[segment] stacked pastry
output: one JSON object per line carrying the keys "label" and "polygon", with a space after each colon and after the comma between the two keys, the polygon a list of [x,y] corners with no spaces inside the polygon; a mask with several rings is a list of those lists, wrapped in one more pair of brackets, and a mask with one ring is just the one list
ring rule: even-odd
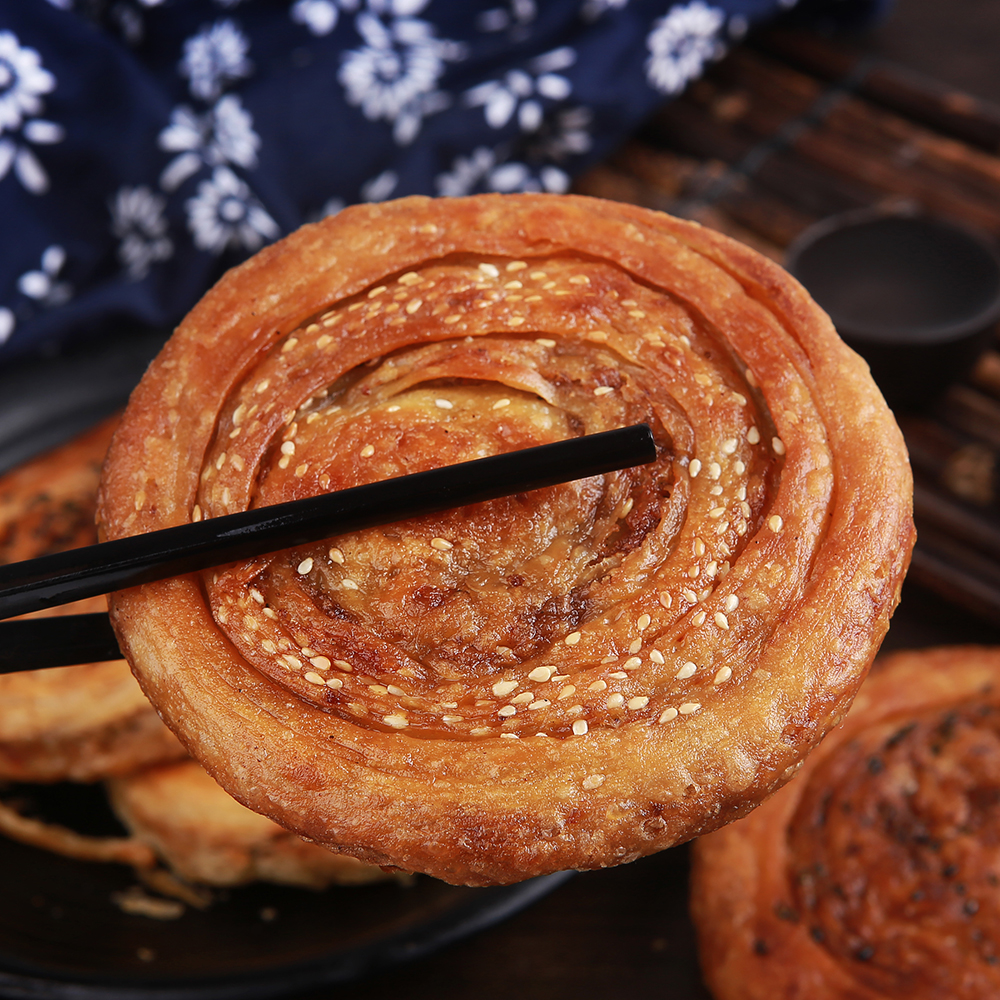
{"label": "stacked pastry", "polygon": [[892,998],[971,1000],[1000,995],[1000,838],[1000,648],[955,647],[894,654],[875,667],[843,725],[810,756],[797,778],[749,817],[696,843],[692,901],[705,977],[717,1000],[760,1000],[800,996],[818,1000],[888,1000]]}
{"label": "stacked pastry", "polygon": [[[230,799],[186,753],[143,695],[124,660],[0,675],[0,782],[34,783],[107,781],[113,807],[131,833],[130,837],[91,837],[19,812],[11,805],[0,802],[0,832],[25,842],[82,859],[125,862],[149,874],[162,862],[186,881],[226,887],[258,879],[316,887],[336,882],[359,882],[384,877],[379,870],[307,843]],[[0,478],[0,564],[97,542],[94,520],[100,468],[117,418]],[[57,609],[60,614],[104,611],[104,597]]]}
{"label": "stacked pastry", "polygon": [[788,275],[750,250],[699,226],[629,206],[571,197],[520,195],[397,202],[356,207],[291,235],[225,276],[184,321],[134,393],[104,471],[101,519],[107,538],[120,537],[637,422],[650,424],[659,448],[655,464],[376,529],[115,594],[110,605],[119,640],[148,696],[191,754],[239,801],[288,829],[358,859],[471,884],[510,882],[555,870],[620,864],[741,817],[782,784],[847,709],[887,628],[912,545],[909,469],[899,432],[863,365],[838,339],[826,317]]}

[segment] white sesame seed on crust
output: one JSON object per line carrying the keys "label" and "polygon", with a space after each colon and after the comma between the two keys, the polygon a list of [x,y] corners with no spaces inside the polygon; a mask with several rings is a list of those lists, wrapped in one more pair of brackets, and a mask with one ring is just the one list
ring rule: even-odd
{"label": "white sesame seed on crust", "polygon": [[325,682],[328,687],[335,690],[343,689],[343,681],[338,678],[331,678]]}
{"label": "white sesame seed on crust", "polygon": [[541,346],[548,348],[552,348],[556,346],[556,341],[552,339],[548,338],[536,338],[535,342]]}
{"label": "white sesame seed on crust", "polygon": [[564,644],[572,646],[577,644],[581,641],[582,633],[578,631],[576,631],[567,635],[564,639]]}
{"label": "white sesame seed on crust", "polygon": [[333,665],[345,672],[353,672],[353,666],[347,661],[340,659],[333,660]]}
{"label": "white sesame seed on crust", "polygon": [[649,698],[645,696],[637,696],[630,699],[627,703],[627,708],[631,710],[639,710],[645,707],[649,703]]}
{"label": "white sesame seed on crust", "polygon": [[752,445],[756,445],[760,440],[760,434],[758,428],[755,426],[751,426],[746,434],[747,441]]}
{"label": "white sesame seed on crust", "polygon": [[621,707],[624,703],[625,699],[620,693],[613,693],[607,697],[606,704],[608,709],[616,709]]}
{"label": "white sesame seed on crust", "polygon": [[493,263],[483,262],[478,265],[479,271],[488,276],[494,278],[499,277],[500,273],[498,268]]}
{"label": "white sesame seed on crust", "polygon": [[320,686],[325,686],[325,680],[318,673],[310,671],[304,675],[304,679],[309,683]]}
{"label": "white sesame seed on crust", "polygon": [[678,710],[681,715],[687,715],[692,714],[702,708],[700,703],[690,703],[685,703],[679,706]]}
{"label": "white sesame seed on crust", "polygon": [[551,703],[550,701],[543,699],[535,700],[527,706],[530,711],[539,710],[549,707]]}
{"label": "white sesame seed on crust", "polygon": [[559,692],[556,700],[564,700],[575,694],[577,689],[575,685],[570,684],[563,687]]}
{"label": "white sesame seed on crust", "polygon": [[497,681],[492,687],[492,693],[498,697],[503,697],[514,691],[518,686],[519,682],[515,680]]}
{"label": "white sesame seed on crust", "polygon": [[313,569],[314,561],[311,557],[306,557],[297,565],[297,572],[301,575],[308,574]]}
{"label": "white sesame seed on crust", "polygon": [[604,775],[594,774],[585,778],[582,783],[583,788],[587,790],[592,790],[598,788],[604,784],[606,779]]}
{"label": "white sesame seed on crust", "polygon": [[675,679],[684,680],[694,675],[697,669],[696,663],[689,661],[682,665],[675,675]]}
{"label": "white sesame seed on crust", "polygon": [[669,707],[658,717],[658,723],[663,723],[671,721],[677,717],[678,713],[677,708]]}
{"label": "white sesame seed on crust", "polygon": [[739,597],[735,594],[731,594],[726,597],[724,605],[726,612],[732,612],[739,606]]}
{"label": "white sesame seed on crust", "polygon": [[702,462],[698,459],[692,459],[688,467],[688,473],[691,478],[696,478],[699,474],[702,468]]}
{"label": "white sesame seed on crust", "polygon": [[512,704],[526,704],[536,699],[532,692],[524,692],[511,699]]}
{"label": "white sesame seed on crust", "polygon": [[605,386],[599,386],[594,389],[593,394],[598,397],[604,396],[609,394],[614,391],[613,387],[604,385]]}
{"label": "white sesame seed on crust", "polygon": [[698,611],[692,618],[692,624],[696,627],[700,627],[705,621],[707,617],[707,613],[704,611]]}
{"label": "white sesame seed on crust", "polygon": [[630,644],[628,648],[629,653],[634,655],[639,652],[642,647],[642,639],[634,639]]}
{"label": "white sesame seed on crust", "polygon": [[785,454],[786,450],[784,443],[779,437],[772,437],[772,448],[776,455],[782,456]]}
{"label": "white sesame seed on crust", "polygon": [[435,400],[435,405],[439,408],[448,410],[452,409],[454,404],[450,400],[439,398]]}
{"label": "white sesame seed on crust", "polygon": [[518,260],[518,261],[509,262],[504,269],[508,272],[517,272],[525,269],[529,266],[526,262]]}
{"label": "white sesame seed on crust", "polygon": [[554,672],[552,668],[547,666],[540,666],[533,669],[528,675],[529,679],[538,682],[548,682]]}
{"label": "white sesame seed on crust", "polygon": [[630,670],[637,669],[642,663],[641,659],[637,656],[632,656],[623,663],[623,670]]}
{"label": "white sesame seed on crust", "polygon": [[597,680],[589,685],[588,690],[592,692],[599,692],[607,689],[607,683],[603,680]]}
{"label": "white sesame seed on crust", "polygon": [[572,731],[574,735],[580,736],[584,735],[588,732],[589,728],[587,720],[575,720],[572,726]]}
{"label": "white sesame seed on crust", "polygon": [[396,729],[406,728],[409,724],[408,720],[405,716],[397,714],[384,716],[382,721],[386,725]]}
{"label": "white sesame seed on crust", "polygon": [[652,649],[650,652],[650,659],[655,663],[662,666],[665,662],[665,659],[661,651],[657,649]]}
{"label": "white sesame seed on crust", "polygon": [[781,531],[783,527],[783,520],[780,515],[774,514],[768,518],[768,526],[773,532],[777,533]]}
{"label": "white sesame seed on crust", "polygon": [[729,680],[732,675],[732,668],[727,665],[723,665],[716,674],[712,684],[719,685]]}
{"label": "white sesame seed on crust", "polygon": [[498,715],[505,718],[511,717],[515,715],[518,709],[513,705],[508,705],[499,709]]}
{"label": "white sesame seed on crust", "polygon": [[496,410],[504,408],[511,404],[511,400],[508,398],[501,398],[494,403],[492,409]]}
{"label": "white sesame seed on crust", "polygon": [[725,630],[729,630],[729,623],[724,613],[716,611],[714,614],[713,618],[716,625]]}
{"label": "white sesame seed on crust", "polygon": [[366,444],[361,450],[359,455],[363,458],[367,458],[373,456],[375,452],[375,447],[371,444]]}
{"label": "white sesame seed on crust", "polygon": [[310,658],[309,662],[319,669],[328,670],[332,666],[330,659],[324,656],[317,655]]}
{"label": "white sesame seed on crust", "polygon": [[337,547],[333,547],[328,551],[328,556],[331,561],[337,564],[343,565],[345,561],[344,553]]}

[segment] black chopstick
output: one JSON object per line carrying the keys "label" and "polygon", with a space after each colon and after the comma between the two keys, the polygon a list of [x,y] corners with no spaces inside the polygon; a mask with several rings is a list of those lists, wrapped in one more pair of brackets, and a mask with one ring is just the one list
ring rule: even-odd
{"label": "black chopstick", "polygon": [[[651,462],[657,455],[650,427],[640,424],[377,482],[337,492],[182,525],[0,567],[0,620],[161,579],[396,521]],[[8,642],[4,632],[0,644]]]}
{"label": "black chopstick", "polygon": [[118,659],[122,657],[108,614],[99,613],[57,616],[0,622],[0,674],[12,673]]}

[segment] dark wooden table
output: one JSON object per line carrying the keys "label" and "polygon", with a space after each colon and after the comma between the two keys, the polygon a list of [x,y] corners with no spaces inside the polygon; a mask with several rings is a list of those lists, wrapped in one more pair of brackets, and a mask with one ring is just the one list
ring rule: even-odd
{"label": "dark wooden table", "polygon": [[[698,1000],[710,997],[700,979],[694,931],[687,914],[687,848],[681,847],[627,866],[575,876],[537,904],[497,926],[418,961],[373,974],[360,982],[311,994],[304,1000],[370,1000],[396,995],[415,1000],[446,998],[577,1000],[645,996]],[[995,0],[900,0],[884,24],[857,42],[869,51],[977,95],[1000,102],[1000,4]],[[1000,643],[1000,629],[964,612],[917,585],[908,583],[884,648],[904,648],[949,643]]]}

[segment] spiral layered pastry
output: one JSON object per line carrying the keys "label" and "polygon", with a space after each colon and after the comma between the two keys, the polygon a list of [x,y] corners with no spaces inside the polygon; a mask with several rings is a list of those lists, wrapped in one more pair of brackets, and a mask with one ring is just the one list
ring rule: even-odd
{"label": "spiral layered pastry", "polygon": [[[136,683],[125,660],[0,675],[0,779],[39,782],[67,780],[90,781],[184,755],[184,749],[162,723]],[[0,477],[0,564],[15,562],[96,542],[95,511],[100,468],[118,418],[112,418],[94,429]],[[107,601],[100,596],[42,614],[103,613]]]}
{"label": "spiral layered pastry", "polygon": [[143,688],[194,756],[239,801],[308,838],[366,861],[470,884],[506,883],[552,871],[620,864],[742,816],[784,781],[846,709],[887,627],[912,545],[909,469],[899,432],[867,373],[798,284],[758,254],[696,225],[633,207],[574,197],[519,195],[446,200],[418,198],[358,207],[299,231],[227,274],[184,321],[137,388],[111,449],[103,480],[102,522],[109,539],[639,422],[652,426],[659,452],[653,464],[361,532],[113,595],[112,621]]}
{"label": "spiral layered pastry", "polygon": [[691,907],[698,929],[703,970],[716,1000],[744,1000],[799,996],[821,1000],[968,999],[1000,996],[1000,911],[997,894],[1000,867],[1000,649],[951,647],[895,654],[876,665],[842,727],[829,736],[805,764],[797,778],[747,818],[696,843]]}

